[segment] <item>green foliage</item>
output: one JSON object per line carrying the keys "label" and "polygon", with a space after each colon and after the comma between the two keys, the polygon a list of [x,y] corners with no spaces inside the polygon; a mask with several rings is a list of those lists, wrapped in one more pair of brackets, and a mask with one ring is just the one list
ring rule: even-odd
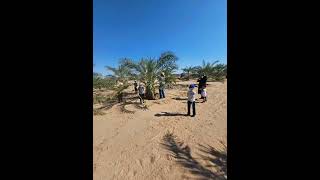
{"label": "green foliage", "polygon": [[107,89],[111,89],[115,86],[116,82],[114,79],[110,78],[103,78],[101,74],[97,73],[94,73],[93,76],[93,88],[95,89],[99,89],[103,88]]}
{"label": "green foliage", "polygon": [[190,66],[186,66],[188,67],[182,68],[183,72],[187,74],[187,80],[191,79],[190,78],[190,76],[193,72],[194,74],[194,67]]}
{"label": "green foliage", "polygon": [[129,79],[130,71],[130,69],[125,66],[121,64],[121,65],[118,66],[118,68],[110,67],[111,66],[106,66],[107,70],[111,71],[113,74],[117,83],[120,82],[124,84],[126,84]]}
{"label": "green foliage", "polygon": [[99,95],[94,95],[93,98],[93,104],[100,104],[104,103],[107,99],[106,97]]}
{"label": "green foliage", "polygon": [[114,68],[109,66],[106,66],[107,70],[111,71],[113,73],[115,82],[116,82],[115,87],[114,85],[113,90],[115,90],[115,96],[120,97],[122,96],[123,91],[129,87],[128,80],[130,80],[131,75],[131,71],[129,67],[127,67],[121,60],[120,62],[120,66],[119,64],[118,68]]}
{"label": "green foliage", "polygon": [[155,88],[157,81],[158,77],[160,76],[161,72],[165,72],[165,83],[168,84],[175,83],[175,77],[173,73],[178,67],[176,63],[178,59],[175,55],[174,53],[170,52],[163,52],[158,59],[148,58],[149,59],[144,59],[144,58],[137,62],[135,62],[129,59],[122,59],[120,62],[120,66],[122,66],[126,67],[130,69],[130,73],[129,71],[130,76],[144,83],[146,87],[146,95],[147,99],[155,99]]}
{"label": "green foliage", "polygon": [[212,71],[212,75],[211,75],[213,79],[217,81],[221,81],[226,77],[227,73],[227,65],[223,64],[217,64],[217,65],[213,67]]}
{"label": "green foliage", "polygon": [[104,115],[105,115],[105,114],[102,109],[93,109],[93,115],[101,115],[99,116]]}
{"label": "green foliage", "polygon": [[165,83],[167,87],[170,87],[174,84],[176,84],[176,77],[173,70],[165,70],[163,71],[165,75]]}
{"label": "green foliage", "polygon": [[186,73],[189,74],[188,77],[198,78],[201,77],[204,73],[208,78],[208,79],[216,81],[220,81],[224,79],[226,77],[227,73],[227,65],[225,64],[216,64],[220,61],[216,61],[212,63],[203,61],[202,66],[198,66],[192,67],[192,66],[181,69]]}

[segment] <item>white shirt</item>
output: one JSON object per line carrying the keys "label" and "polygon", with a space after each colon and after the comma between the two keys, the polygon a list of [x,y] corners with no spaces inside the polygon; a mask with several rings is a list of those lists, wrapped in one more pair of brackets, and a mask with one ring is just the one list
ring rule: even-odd
{"label": "white shirt", "polygon": [[206,97],[207,96],[207,92],[206,89],[202,89],[201,94],[202,97]]}
{"label": "white shirt", "polygon": [[188,100],[188,101],[193,102],[195,101],[195,92],[194,94],[193,89],[189,89],[188,94],[187,92]]}

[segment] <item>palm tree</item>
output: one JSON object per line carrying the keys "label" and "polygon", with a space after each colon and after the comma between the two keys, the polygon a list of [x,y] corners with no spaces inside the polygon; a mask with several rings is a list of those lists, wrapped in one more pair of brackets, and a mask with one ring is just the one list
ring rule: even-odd
{"label": "palm tree", "polygon": [[108,66],[106,66],[107,70],[111,71],[113,73],[116,83],[116,87],[113,89],[116,91],[116,95],[119,99],[119,103],[120,102],[122,101],[123,91],[129,87],[128,80],[129,80],[130,70],[129,68],[123,65],[121,65],[117,67],[119,68],[115,68]]}
{"label": "palm tree", "polygon": [[225,64],[216,64],[220,61],[216,61],[212,63],[208,62],[205,62],[203,59],[203,63],[202,66],[197,66],[192,69],[194,70],[191,70],[191,73],[193,73],[197,75],[199,77],[203,74],[205,74],[207,77],[217,81],[223,80],[225,76],[226,78],[227,72],[227,65]]}
{"label": "palm tree", "polygon": [[123,59],[120,64],[131,69],[130,75],[134,77],[145,84],[146,86],[146,98],[149,99],[155,99],[155,86],[157,82],[157,79],[162,71],[163,72],[165,73],[166,79],[165,77],[166,84],[170,84],[175,82],[175,77],[173,76],[173,72],[177,69],[178,69],[176,62],[178,59],[172,52],[165,52],[161,54],[161,56],[157,59],[152,58],[144,59],[139,60],[141,61],[135,62],[129,59]]}
{"label": "palm tree", "polygon": [[218,61],[216,61],[212,63],[208,62],[206,63],[203,59],[203,64],[201,69],[203,74],[207,75],[208,77],[212,77],[214,68],[216,63],[220,62]]}
{"label": "palm tree", "polygon": [[226,77],[227,73],[227,65],[225,64],[217,64],[213,69],[213,79],[217,81],[221,81],[222,80]]}
{"label": "palm tree", "polygon": [[189,66],[186,67],[182,69],[183,71],[183,72],[187,73],[187,80],[191,79],[190,78],[190,75],[192,72],[194,68],[195,67]]}
{"label": "palm tree", "polygon": [[93,77],[102,77],[102,74],[101,73],[93,72]]}
{"label": "palm tree", "polygon": [[93,72],[93,89],[98,89],[100,90],[102,88],[108,88],[112,87],[114,83],[112,82],[114,81],[106,80],[101,73]]}

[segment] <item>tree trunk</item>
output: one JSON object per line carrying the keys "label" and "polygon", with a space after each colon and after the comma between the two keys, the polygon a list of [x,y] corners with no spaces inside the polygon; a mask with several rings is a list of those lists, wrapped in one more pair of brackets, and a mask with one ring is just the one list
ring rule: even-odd
{"label": "tree trunk", "polygon": [[146,99],[150,100],[154,100],[155,98],[155,97],[154,93],[150,87],[146,87]]}

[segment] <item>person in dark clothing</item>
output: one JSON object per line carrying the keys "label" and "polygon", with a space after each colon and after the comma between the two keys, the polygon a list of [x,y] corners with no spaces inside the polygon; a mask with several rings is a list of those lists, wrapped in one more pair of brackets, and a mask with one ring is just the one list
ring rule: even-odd
{"label": "person in dark clothing", "polygon": [[[205,89],[207,85],[207,76],[205,75],[203,75],[202,82],[202,87],[201,91],[202,93],[204,88]],[[202,94],[201,92],[201,99],[204,99],[205,98]]]}
{"label": "person in dark clothing", "polygon": [[136,94],[138,90],[138,84],[136,80],[134,82],[134,90]]}
{"label": "person in dark clothing", "polygon": [[123,102],[123,92],[119,92],[117,96],[118,97],[118,101],[119,103]]}
{"label": "person in dark clothing", "polygon": [[160,99],[165,98],[164,87],[165,89],[165,77],[164,72],[162,72],[159,78],[159,91]]}
{"label": "person in dark clothing", "polygon": [[207,78],[207,76],[203,74],[201,77],[202,78],[199,78],[197,82],[199,82],[198,87],[198,94],[200,94],[201,96],[200,100],[201,99],[203,99],[203,96],[201,94],[202,90],[203,87],[206,86]]}
{"label": "person in dark clothing", "polygon": [[202,82],[203,76],[200,76],[202,77],[197,80],[198,84],[198,94],[201,94],[201,90],[203,83]]}
{"label": "person in dark clothing", "polygon": [[203,75],[203,84],[206,85],[207,80],[207,76],[205,75]]}

